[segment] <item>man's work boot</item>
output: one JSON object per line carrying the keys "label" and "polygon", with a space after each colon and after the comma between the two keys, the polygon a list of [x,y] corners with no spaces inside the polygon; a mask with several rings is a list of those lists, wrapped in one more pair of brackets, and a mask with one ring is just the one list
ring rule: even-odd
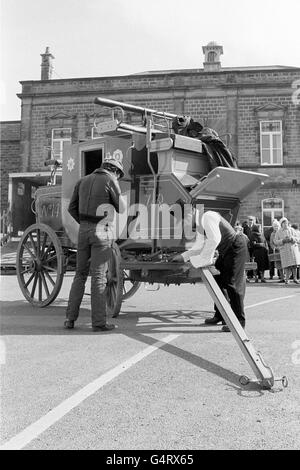
{"label": "man's work boot", "polygon": [[95,332],[111,331],[112,330],[116,328],[116,325],[112,324],[107,324],[103,326],[96,326],[92,327],[92,331]]}
{"label": "man's work boot", "polygon": [[[229,327],[227,327],[229,326],[225,324],[222,328],[221,331],[225,332],[229,332],[231,331]],[[245,327],[245,322],[240,322],[241,325],[244,330]]]}
{"label": "man's work boot", "polygon": [[70,320],[67,319],[64,323],[64,328],[67,329],[73,329],[74,327],[74,321]]}
{"label": "man's work boot", "polygon": [[230,328],[226,325],[224,325],[221,330],[223,332],[230,332],[231,331]]}

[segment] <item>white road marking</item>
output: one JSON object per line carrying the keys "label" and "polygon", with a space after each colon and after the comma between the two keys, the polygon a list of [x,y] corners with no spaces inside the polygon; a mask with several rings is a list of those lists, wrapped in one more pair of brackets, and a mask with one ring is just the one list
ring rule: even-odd
{"label": "white road marking", "polygon": [[0,450],[20,450],[63,417],[69,412],[112,380],[149,355],[153,352],[180,336],[179,334],[171,334],[159,341],[148,347],[104,374],[86,386],[64,401],[45,415],[5,443],[0,448]]}
{"label": "white road marking", "polygon": [[247,306],[245,306],[245,310],[246,309],[254,307],[265,304],[270,303],[272,302],[281,300],[294,297],[295,295],[296,294],[282,297],[274,298],[264,301],[254,304]]}

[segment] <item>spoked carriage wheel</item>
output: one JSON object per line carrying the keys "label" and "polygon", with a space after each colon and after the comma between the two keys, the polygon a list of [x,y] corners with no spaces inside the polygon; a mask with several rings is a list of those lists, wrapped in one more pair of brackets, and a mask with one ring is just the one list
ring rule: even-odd
{"label": "spoked carriage wheel", "polygon": [[60,290],[62,284],[64,273],[63,251],[56,233],[49,227],[43,224],[34,224],[27,228],[22,237],[18,246],[17,255],[17,275],[19,284],[24,296],[33,306],[44,307],[50,304],[57,296]]}
{"label": "spoked carriage wheel", "polygon": [[111,316],[115,318],[118,316],[121,308],[122,300],[123,278],[122,270],[120,266],[121,257],[120,250],[117,244],[113,242],[112,249],[112,255],[109,264],[107,286],[107,304],[108,316]]}
{"label": "spoked carriage wheel", "polygon": [[129,271],[125,270],[123,270],[123,293],[122,300],[126,300],[128,299],[136,293],[139,288],[141,284],[141,282],[137,281],[132,281],[129,276]]}

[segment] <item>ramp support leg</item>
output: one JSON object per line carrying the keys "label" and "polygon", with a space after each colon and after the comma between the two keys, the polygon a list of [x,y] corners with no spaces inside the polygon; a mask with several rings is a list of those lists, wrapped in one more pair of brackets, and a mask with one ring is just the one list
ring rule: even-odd
{"label": "ramp support leg", "polygon": [[[257,382],[260,383],[263,388],[270,389],[274,385],[274,381],[281,380],[283,387],[287,386],[287,381],[286,377],[275,379],[271,368],[266,365],[260,353],[256,351],[230,306],[222,291],[215,280],[208,266],[204,268],[200,268],[200,275],[210,295],[217,306],[224,320],[229,328],[241,350],[257,378]],[[241,385],[245,385],[251,381],[245,376],[241,376],[240,381]]]}

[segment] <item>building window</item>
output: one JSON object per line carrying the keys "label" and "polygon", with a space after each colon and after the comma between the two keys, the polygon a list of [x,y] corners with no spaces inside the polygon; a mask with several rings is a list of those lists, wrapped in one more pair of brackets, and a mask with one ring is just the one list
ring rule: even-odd
{"label": "building window", "polygon": [[63,154],[64,144],[67,142],[71,142],[72,129],[70,128],[54,128],[56,129],[52,129],[51,147],[52,157],[53,159],[62,160],[63,156]]}
{"label": "building window", "polygon": [[260,133],[261,155],[261,165],[283,165],[282,150],[282,120],[273,120],[271,121],[260,121]]}
{"label": "building window", "polygon": [[212,51],[211,50],[208,54],[208,62],[212,63],[215,62],[216,56],[216,52]]}
{"label": "building window", "polygon": [[275,219],[280,220],[284,215],[284,202],[282,199],[276,198],[271,198],[263,200],[262,201],[262,225],[263,231],[267,230],[268,229],[272,226],[272,221]]}

